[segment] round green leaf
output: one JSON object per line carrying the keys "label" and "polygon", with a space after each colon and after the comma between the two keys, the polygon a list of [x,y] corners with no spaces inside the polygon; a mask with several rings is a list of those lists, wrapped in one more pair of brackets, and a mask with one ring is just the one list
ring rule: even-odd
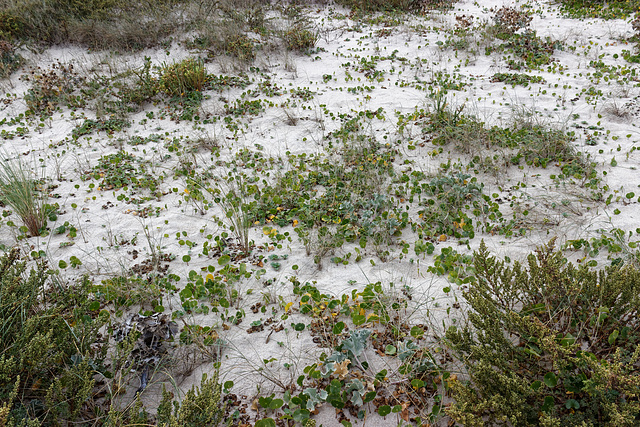
{"label": "round green leaf", "polygon": [[544,402],[541,408],[542,412],[549,412],[553,407],[555,402],[552,396],[546,396],[544,400]]}
{"label": "round green leaf", "polygon": [[259,420],[255,423],[255,427],[276,427],[276,425],[275,421],[271,418],[267,418]]}
{"label": "round green leaf", "polygon": [[283,406],[284,402],[282,399],[273,399],[270,404],[269,407],[269,408],[274,410],[277,409],[281,408]]}
{"label": "round green leaf", "polygon": [[333,333],[334,335],[338,335],[344,330],[345,326],[344,322],[339,322],[335,324],[333,328]]}
{"label": "round green leaf", "polygon": [[543,378],[545,385],[546,385],[551,388],[555,387],[557,385],[558,379],[556,375],[552,372],[547,372],[549,373],[545,374],[544,379]]}
{"label": "round green leaf", "polygon": [[388,405],[383,405],[378,408],[378,414],[383,417],[391,413],[391,407]]}
{"label": "round green leaf", "polygon": [[419,326],[413,326],[410,331],[410,335],[415,338],[419,339],[419,338],[423,337],[425,332],[423,328]]}
{"label": "round green leaf", "polygon": [[567,409],[574,409],[576,410],[580,408],[580,405],[578,401],[574,399],[570,399],[566,401],[565,405]]}
{"label": "round green leaf", "polygon": [[229,255],[222,255],[218,260],[218,264],[221,266],[223,266],[229,263],[231,259]]}

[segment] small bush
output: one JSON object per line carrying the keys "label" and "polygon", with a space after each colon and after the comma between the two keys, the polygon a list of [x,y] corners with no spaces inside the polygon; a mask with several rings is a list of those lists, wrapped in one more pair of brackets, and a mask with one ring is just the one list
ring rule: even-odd
{"label": "small bush", "polygon": [[73,94],[77,86],[82,80],[75,71],[72,64],[63,64],[59,62],[51,66],[51,69],[44,71],[38,67],[30,71],[30,73],[21,77],[23,79],[31,83],[31,86],[24,96],[27,106],[32,112],[44,115],[51,115],[61,103],[69,107],[73,107],[82,106],[84,102],[82,98]]}
{"label": "small bush", "polygon": [[163,387],[162,400],[158,408],[158,426],[163,427],[188,427],[211,426],[230,425],[230,419],[226,416],[227,409],[222,396],[222,384],[219,383],[219,368],[215,368],[212,378],[207,379],[207,375],[203,374],[199,389],[194,386],[188,391],[181,403],[173,402],[174,410],[172,414],[172,408],[173,394],[167,391]]}
{"label": "small bush", "polygon": [[82,416],[81,412],[93,390],[95,369],[100,369],[105,357],[102,345],[98,344],[99,330],[104,323],[95,316],[98,312],[89,309],[88,280],[72,286],[48,283],[49,276],[43,263],[26,275],[26,262],[19,262],[19,252],[14,250],[0,258],[0,395],[5,403],[0,412],[0,424],[17,425],[57,425],[63,421],[74,421]]}
{"label": "small bush", "polygon": [[288,50],[306,50],[314,47],[318,40],[318,34],[302,25],[294,25],[285,32],[283,37]]}
{"label": "small bush", "polygon": [[241,60],[248,61],[255,59],[254,43],[251,38],[244,34],[234,34],[224,40],[224,52]]}
{"label": "small bush", "polygon": [[511,7],[503,6],[495,12],[493,19],[498,29],[499,33],[502,33],[506,35],[512,35],[522,29],[528,28],[532,19],[529,13]]}
{"label": "small bush", "polygon": [[454,383],[452,395],[456,401],[447,411],[454,420],[466,426],[498,425],[557,426],[632,426],[640,423],[640,379],[637,368],[640,357],[640,272],[630,267],[611,267],[601,271],[594,271],[585,266],[575,267],[566,261],[561,252],[555,252],[553,241],[529,256],[526,266],[517,262],[510,266],[490,255],[484,242],[474,256],[475,277],[463,294],[469,308],[468,317],[470,324],[462,328],[451,327],[445,335],[456,355],[468,368],[471,381]]}
{"label": "small bush", "polygon": [[189,58],[180,62],[169,65],[164,65],[161,67],[159,81],[159,90],[164,93],[170,96],[182,96],[194,91],[202,91],[207,77],[206,69],[202,60],[193,58]]}

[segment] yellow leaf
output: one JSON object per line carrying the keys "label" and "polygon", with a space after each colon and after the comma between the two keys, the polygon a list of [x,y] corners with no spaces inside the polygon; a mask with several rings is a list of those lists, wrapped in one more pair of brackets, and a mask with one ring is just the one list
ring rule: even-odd
{"label": "yellow leaf", "polygon": [[439,241],[443,242],[447,240],[447,236],[445,234],[441,234],[438,239]]}
{"label": "yellow leaf", "polygon": [[208,282],[209,281],[213,281],[214,279],[213,275],[211,274],[207,274],[206,278]]}
{"label": "yellow leaf", "polygon": [[289,310],[293,304],[293,302],[290,302],[286,304],[285,309],[285,313],[289,311]]}

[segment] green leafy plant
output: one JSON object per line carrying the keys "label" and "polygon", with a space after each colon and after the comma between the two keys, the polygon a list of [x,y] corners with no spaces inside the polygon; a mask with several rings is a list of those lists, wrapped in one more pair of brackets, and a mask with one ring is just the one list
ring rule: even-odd
{"label": "green leafy plant", "polygon": [[122,150],[114,154],[105,155],[100,158],[98,163],[88,177],[95,179],[100,180],[99,189],[104,190],[120,189],[124,187],[141,188],[147,188],[154,192],[159,182],[157,178],[148,172],[144,164],[140,163],[137,168],[135,163],[137,158],[133,155]]}
{"label": "green leafy plant", "polygon": [[77,139],[81,136],[87,135],[95,131],[101,132],[105,132],[111,135],[115,132],[120,131],[124,128],[130,126],[130,122],[126,120],[117,118],[111,118],[107,119],[101,119],[97,120],[87,119],[79,126],[73,129],[72,134],[73,138]]}
{"label": "green leafy plant", "polygon": [[609,2],[598,0],[561,0],[561,11],[566,15],[575,18],[590,18],[613,19],[625,19],[638,10],[639,2],[636,0],[625,1],[621,0],[616,0]]}
{"label": "green leafy plant", "polygon": [[337,3],[353,9],[368,12],[389,12],[393,11],[404,12],[417,12],[424,8],[443,8],[450,7],[455,1],[446,0],[442,1],[432,0],[423,1],[409,0],[393,0],[389,1],[381,0],[338,0]]}
{"label": "green leafy plant", "polygon": [[503,82],[507,84],[511,84],[513,86],[519,85],[527,87],[530,83],[544,83],[546,82],[542,77],[538,76],[534,76],[525,74],[511,73],[497,73],[492,76],[491,81],[494,82]]}

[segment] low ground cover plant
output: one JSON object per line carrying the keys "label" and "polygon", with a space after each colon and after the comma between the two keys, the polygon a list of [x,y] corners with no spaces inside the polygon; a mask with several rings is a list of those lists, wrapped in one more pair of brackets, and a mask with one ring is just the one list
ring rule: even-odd
{"label": "low ground cover plant", "polygon": [[[589,21],[582,32],[566,7],[532,3],[488,9],[478,5],[431,1],[366,1],[308,2],[157,0],[128,3],[118,0],[0,0],[0,130],[0,140],[14,159],[33,158],[33,165],[4,159],[0,171],[0,250],[8,252],[0,263],[0,343],[0,424],[312,426],[316,423],[393,422],[397,424],[580,425],[638,425],[638,237],[628,229],[640,199],[636,196],[638,81],[631,44],[637,43],[638,19],[621,21],[629,6],[610,2],[591,9],[615,22]],[[556,234],[576,267],[549,244],[520,264],[512,262]],[[588,13],[589,4],[568,3],[576,13]],[[487,246],[508,254],[503,260],[489,254]],[[32,67],[19,76],[22,54]],[[238,377],[243,384],[237,395],[230,391]]]}

